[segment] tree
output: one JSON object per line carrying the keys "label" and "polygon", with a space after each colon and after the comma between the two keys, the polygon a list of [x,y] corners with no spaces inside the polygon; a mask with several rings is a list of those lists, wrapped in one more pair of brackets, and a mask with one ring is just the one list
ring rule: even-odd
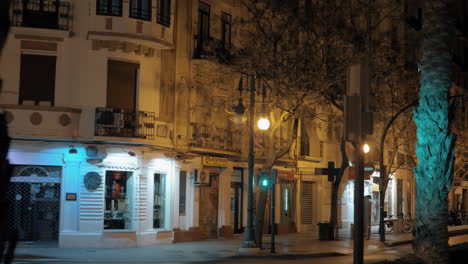
{"label": "tree", "polygon": [[[319,108],[329,109],[332,105],[336,113],[328,117],[328,121],[342,123],[342,118],[348,66],[358,58],[368,55],[372,65],[372,85],[375,91],[386,97],[381,88],[382,82],[413,77],[409,72],[415,72],[416,67],[408,67],[407,51],[412,46],[395,38],[394,27],[385,26],[387,21],[399,21],[394,18],[403,15],[401,5],[398,1],[388,0],[375,1],[359,0],[341,2],[320,0],[314,1],[310,0],[298,1],[242,0],[242,5],[248,15],[234,22],[235,32],[233,39],[239,40],[229,50],[217,48],[218,44],[212,42],[212,48],[203,49],[223,63],[227,64],[234,73],[242,72],[255,75],[266,89],[267,101],[278,117],[271,130],[266,133],[265,147],[276,144],[275,135],[278,128],[289,124],[290,134],[295,140],[297,128],[293,124],[299,123],[291,120],[312,120],[320,114]],[[330,222],[332,227],[331,238],[338,221],[338,198],[340,186],[345,170],[349,163],[346,151],[346,143],[342,137],[340,141],[341,160],[340,169],[332,184]],[[268,150],[264,170],[269,171],[276,161],[289,152],[294,140],[286,140],[289,144],[275,151]],[[261,239],[261,233],[267,190],[259,195],[257,210],[257,239]],[[393,109],[397,107],[396,101],[383,100],[381,111],[388,111],[389,106]]]}
{"label": "tree", "polygon": [[[394,36],[392,29],[385,28],[383,23],[403,14],[399,1],[348,1],[344,2],[330,1],[295,1],[291,3],[284,1],[263,1],[243,0],[243,5],[248,11],[249,16],[240,21],[241,46],[232,52],[231,66],[249,72],[253,72],[268,84],[268,92],[273,106],[283,111],[289,116],[303,120],[317,106],[334,105],[338,111],[342,111],[347,79],[347,67],[358,58],[368,55],[372,65],[372,82],[375,90],[380,89],[382,80],[395,79],[395,75],[404,76],[416,70],[405,67],[409,61],[402,59],[407,55],[405,51],[410,45],[400,43]],[[333,231],[337,224],[337,205],[340,185],[345,170],[348,165],[345,140],[340,139],[341,160],[340,170],[332,185],[330,223]],[[266,194],[261,194],[257,208],[257,221],[262,215]],[[272,157],[266,164],[265,169],[271,168],[277,159]],[[388,108],[393,102],[382,101]]]}
{"label": "tree", "polygon": [[451,73],[452,59],[449,49],[450,40],[454,37],[454,23],[450,14],[449,5],[452,1],[436,0],[426,0],[424,4],[424,17],[422,30],[424,34],[422,45],[422,58],[419,65],[421,76],[421,84],[419,92],[419,106],[415,109],[413,118],[417,127],[417,139],[416,152],[418,159],[418,164],[414,171],[417,183],[416,213],[413,246],[415,253],[427,263],[448,263],[449,259],[448,248],[447,209],[447,196],[453,180],[453,169],[454,137],[449,128],[449,109],[448,98],[451,85]]}

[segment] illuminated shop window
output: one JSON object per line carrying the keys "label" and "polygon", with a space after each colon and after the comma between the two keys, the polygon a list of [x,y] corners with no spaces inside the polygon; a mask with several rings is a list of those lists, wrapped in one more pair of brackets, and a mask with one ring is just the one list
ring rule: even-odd
{"label": "illuminated shop window", "polygon": [[133,172],[125,171],[106,171],[105,186],[105,206],[104,225],[104,229],[132,229],[133,225],[132,221],[133,217],[133,180],[132,176]]}
{"label": "illuminated shop window", "polygon": [[165,201],[165,193],[166,179],[166,175],[157,173],[155,174],[154,175],[154,195],[153,218],[153,228],[163,228],[164,226]]}

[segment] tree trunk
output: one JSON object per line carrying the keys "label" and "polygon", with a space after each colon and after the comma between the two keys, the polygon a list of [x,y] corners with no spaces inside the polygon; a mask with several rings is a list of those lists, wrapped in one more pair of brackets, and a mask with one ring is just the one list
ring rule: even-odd
{"label": "tree trunk", "polygon": [[335,230],[337,226],[338,222],[338,202],[337,204],[338,199],[339,189],[344,172],[347,167],[348,167],[349,163],[346,151],[346,142],[341,138],[340,149],[342,157],[341,165],[335,180],[333,183],[331,196],[330,229],[329,238],[334,241],[335,237]]}
{"label": "tree trunk", "polygon": [[[17,238],[16,233],[9,233],[7,229],[7,212],[8,206],[6,198],[6,194],[9,185],[11,174],[11,167],[7,159],[7,155],[9,150],[10,140],[7,129],[5,117],[5,114],[1,113],[0,116],[0,263],[4,262],[6,264],[12,263],[14,256],[14,251],[16,246]],[[9,14],[11,1],[9,0],[0,1],[0,56],[7,38],[10,26]],[[0,92],[2,88],[2,83],[0,79]]]}
{"label": "tree trunk", "polygon": [[415,109],[413,118],[417,126],[417,139],[416,152],[419,162],[414,171],[417,183],[416,187],[417,193],[415,227],[413,232],[414,238],[413,247],[416,254],[423,259],[425,263],[449,263],[447,217],[447,197],[453,178],[453,166],[454,138],[449,129],[448,100],[448,92],[451,85],[451,55],[449,49],[449,43],[455,37],[453,33],[453,23],[447,5],[451,0],[425,0],[425,8],[423,30],[424,36],[422,50],[422,59],[419,66],[421,74],[421,85],[419,93],[419,106]]}
{"label": "tree trunk", "polygon": [[260,189],[257,206],[256,210],[255,225],[255,237],[256,243],[259,248],[263,248],[262,243],[262,239],[265,214],[265,210],[267,202],[268,196],[268,191],[267,189],[263,190],[261,187]]}

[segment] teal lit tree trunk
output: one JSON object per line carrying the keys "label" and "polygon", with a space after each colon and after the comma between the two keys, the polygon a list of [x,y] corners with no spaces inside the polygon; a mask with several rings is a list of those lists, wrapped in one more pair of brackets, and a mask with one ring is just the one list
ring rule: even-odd
{"label": "teal lit tree trunk", "polygon": [[453,29],[453,23],[447,6],[451,0],[425,0],[423,26],[424,39],[422,45],[422,59],[419,65],[421,76],[421,85],[419,93],[419,106],[415,109],[413,118],[417,126],[417,139],[416,152],[419,162],[414,171],[417,182],[416,186],[417,194],[415,227],[413,232],[414,238],[413,247],[416,255],[423,259],[425,263],[449,263],[447,219],[447,198],[453,178],[453,167],[454,137],[449,128],[448,97],[451,84],[451,67],[452,61],[449,46],[450,40],[454,38]]}

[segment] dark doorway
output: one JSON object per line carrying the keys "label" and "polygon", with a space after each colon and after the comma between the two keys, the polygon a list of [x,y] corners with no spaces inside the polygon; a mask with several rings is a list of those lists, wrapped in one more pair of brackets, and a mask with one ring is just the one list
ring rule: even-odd
{"label": "dark doorway", "polygon": [[231,213],[230,218],[230,222],[233,227],[234,233],[238,234],[243,232],[242,224],[243,224],[243,183],[243,168],[235,168],[231,176],[231,183],[230,202],[231,206],[230,207]]}
{"label": "dark doorway", "polygon": [[217,238],[218,234],[218,183],[219,179],[217,174],[210,173],[210,184],[206,186],[200,186],[200,197],[199,216],[200,228],[203,234],[203,238]]}

